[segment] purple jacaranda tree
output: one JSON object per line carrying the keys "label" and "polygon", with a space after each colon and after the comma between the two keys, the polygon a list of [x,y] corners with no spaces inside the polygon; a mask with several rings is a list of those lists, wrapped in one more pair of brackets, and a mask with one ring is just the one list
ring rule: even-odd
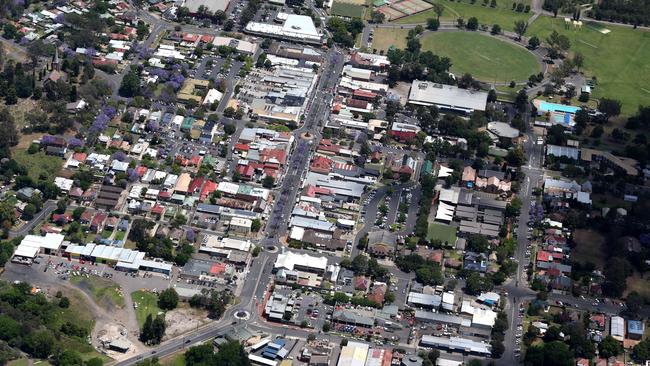
{"label": "purple jacaranda tree", "polygon": [[189,242],[193,243],[194,242],[196,238],[196,234],[194,230],[192,229],[188,229],[186,232],[186,238]]}
{"label": "purple jacaranda tree", "polygon": [[114,152],[111,157],[113,158],[111,159],[117,160],[122,162],[126,161],[127,157],[125,153],[121,151]]}

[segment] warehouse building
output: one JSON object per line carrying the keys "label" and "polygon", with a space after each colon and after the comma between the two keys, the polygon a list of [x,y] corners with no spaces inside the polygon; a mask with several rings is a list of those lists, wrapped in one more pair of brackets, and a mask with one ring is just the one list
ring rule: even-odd
{"label": "warehouse building", "polygon": [[409,95],[408,103],[419,105],[430,106],[434,105],[441,109],[469,114],[476,110],[483,111],[486,109],[488,93],[484,92],[458,88],[457,86],[440,84],[425,81],[413,80]]}
{"label": "warehouse building", "polygon": [[458,337],[442,337],[426,335],[423,335],[420,344],[425,347],[438,348],[444,349],[449,351],[462,353],[470,355],[483,356],[491,356],[491,346],[487,343],[475,341],[466,338]]}
{"label": "warehouse building", "polygon": [[31,264],[38,254],[56,255],[60,249],[65,235],[52,233],[47,233],[45,236],[27,235],[16,248],[11,262],[25,264]]}
{"label": "warehouse building", "polygon": [[140,270],[165,274],[170,276],[172,269],[172,265],[161,261],[145,259],[145,253],[140,251],[110,246],[104,245],[89,244],[85,245],[71,245],[66,248],[65,255],[71,258],[75,258],[95,262],[106,263],[114,266],[116,270],[121,270],[127,272],[136,272]]}

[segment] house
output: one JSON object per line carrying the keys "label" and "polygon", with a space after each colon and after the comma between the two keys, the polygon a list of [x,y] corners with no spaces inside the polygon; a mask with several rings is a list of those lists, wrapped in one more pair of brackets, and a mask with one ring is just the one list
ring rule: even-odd
{"label": "house", "polygon": [[463,266],[465,270],[475,271],[482,272],[486,272],[487,268],[487,258],[483,253],[467,252],[466,251],[464,259],[464,264]]}
{"label": "house", "polygon": [[391,128],[388,132],[389,136],[390,136],[397,140],[401,142],[411,142],[417,135],[420,130],[419,126],[404,123],[394,122],[391,127]]}
{"label": "house", "polygon": [[90,230],[96,233],[97,233],[101,232],[104,228],[105,223],[107,218],[107,215],[103,213],[97,213],[92,220],[90,226]]}
{"label": "house", "polygon": [[473,187],[477,174],[476,170],[472,167],[470,166],[466,166],[463,170],[462,177],[461,179],[463,184],[465,185],[469,188]]}
{"label": "house", "polygon": [[366,292],[368,289],[370,285],[370,280],[364,276],[356,276],[354,280],[354,289],[360,291]]}

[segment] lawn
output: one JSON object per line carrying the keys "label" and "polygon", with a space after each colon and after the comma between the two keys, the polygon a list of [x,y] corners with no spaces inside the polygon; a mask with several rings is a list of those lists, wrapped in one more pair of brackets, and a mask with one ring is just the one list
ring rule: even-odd
{"label": "lawn", "polygon": [[625,296],[631,292],[635,291],[645,298],[648,302],[650,299],[650,276],[641,274],[636,271],[632,276],[628,277],[626,282],[627,286]]}
{"label": "lawn", "polygon": [[101,237],[104,239],[108,239],[111,235],[113,232],[113,230],[111,229],[104,229],[101,233]]}
{"label": "lawn", "polygon": [[373,35],[373,40],[371,46],[372,49],[387,51],[391,46],[395,46],[397,48],[402,49],[406,47],[406,38],[409,30],[400,29],[376,28]]}
{"label": "lawn", "polygon": [[138,305],[135,311],[137,320],[140,326],[143,325],[148,315],[152,315],[154,317],[159,314],[162,310],[157,306],[158,297],[157,295],[147,291],[134,291],[131,295],[134,305]]}
{"label": "lawn", "polygon": [[[476,17],[480,24],[485,24],[491,26],[494,24],[499,24],[503,30],[514,30],[514,21],[521,20],[526,21],[533,13],[520,13],[510,10],[510,8],[502,8],[499,6],[495,8],[485,7],[480,5],[480,1],[473,5],[468,3],[439,0],[429,2],[443,4],[444,10],[440,21],[455,21],[459,18],[469,19],[471,17]],[[426,23],[428,18],[436,18],[437,16],[433,8],[428,10],[396,20],[395,23],[402,24],[407,24]],[[505,5],[511,6],[512,2],[497,1],[497,4],[501,3]]]}
{"label": "lawn", "polygon": [[20,359],[13,360],[7,363],[8,366],[28,366],[29,364],[28,360],[25,358],[18,358]]}
{"label": "lawn", "polygon": [[439,240],[450,245],[455,245],[456,239],[456,234],[457,228],[452,226],[447,225],[438,223],[430,223],[428,229],[427,240]]}
{"label": "lawn", "polygon": [[594,264],[597,268],[602,269],[604,266],[603,250],[604,250],[603,246],[605,243],[605,238],[600,233],[590,230],[577,229],[574,233],[575,248],[574,249],[572,255],[573,260],[582,264],[589,262]]}
{"label": "lawn", "polygon": [[126,236],[126,232],[118,230],[114,236],[115,240],[124,240],[125,236]]}
{"label": "lawn", "polygon": [[87,278],[83,276],[72,276],[71,282],[87,293],[92,296],[93,300],[100,306],[110,311],[115,310],[115,308],[124,308],[124,299],[120,287],[113,282],[99,277],[91,276]]}
{"label": "lawn", "polygon": [[62,168],[64,161],[58,157],[47,155],[43,151],[33,154],[28,154],[25,149],[16,149],[13,153],[13,158],[20,164],[26,167],[28,174],[32,179],[37,180],[42,174],[48,180],[53,180],[54,178]]}
{"label": "lawn", "polygon": [[531,74],[537,74],[541,68],[535,57],[523,47],[519,47],[493,37],[473,32],[442,32],[426,34],[421,40],[423,51],[430,50],[437,55],[450,57],[452,64],[451,71],[458,75],[468,72],[478,79],[484,81],[493,82],[526,81]]}
{"label": "lawn", "polygon": [[184,354],[180,353],[173,356],[167,357],[162,359],[160,362],[163,366],[185,366],[186,364]]}
{"label": "lawn", "polygon": [[650,98],[650,54],[650,32],[637,29],[611,25],[606,26],[610,33],[604,34],[599,31],[602,27],[593,23],[586,23],[581,30],[565,29],[563,18],[554,18],[542,16],[535,21],[529,28],[527,36],[537,35],[542,41],[554,30],[566,35],[571,41],[570,52],[581,52],[585,59],[583,70],[588,77],[597,76],[598,84],[594,90],[593,97],[597,98],[606,97],[622,100],[623,105],[622,112],[627,115],[635,113],[639,105],[647,105]]}
{"label": "lawn", "polygon": [[365,10],[364,6],[347,2],[335,1],[332,6],[329,14],[337,16],[350,17],[363,18]]}

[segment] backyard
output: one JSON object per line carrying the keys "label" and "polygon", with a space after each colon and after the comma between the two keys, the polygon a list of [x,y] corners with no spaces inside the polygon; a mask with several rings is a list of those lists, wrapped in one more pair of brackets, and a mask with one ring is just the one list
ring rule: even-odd
{"label": "backyard", "polygon": [[[526,81],[531,74],[537,74],[541,69],[537,59],[526,49],[489,36],[473,32],[442,32],[426,34],[421,40],[422,44],[422,50],[430,50],[435,54],[449,57],[452,62],[452,70],[457,76],[466,73],[471,73],[475,78],[483,81],[507,83],[512,80],[519,81]],[[472,45],[465,47],[461,47],[457,45]]]}
{"label": "backyard", "polygon": [[37,180],[42,176],[46,177],[47,180],[52,181],[60,170],[63,164],[63,159],[58,157],[47,155],[43,151],[33,154],[29,154],[26,149],[16,149],[13,153],[13,158],[27,169],[29,175],[32,179]]}
{"label": "backyard", "polygon": [[603,256],[603,246],[605,243],[605,238],[598,232],[591,230],[577,229],[574,233],[574,240],[576,244],[572,254],[573,260],[582,264],[588,263],[592,263],[599,269],[603,269],[605,259]]}
{"label": "backyard", "polygon": [[439,240],[443,243],[447,243],[452,246],[455,245],[456,239],[456,232],[457,228],[452,226],[436,223],[430,223],[428,229],[427,240]]}

